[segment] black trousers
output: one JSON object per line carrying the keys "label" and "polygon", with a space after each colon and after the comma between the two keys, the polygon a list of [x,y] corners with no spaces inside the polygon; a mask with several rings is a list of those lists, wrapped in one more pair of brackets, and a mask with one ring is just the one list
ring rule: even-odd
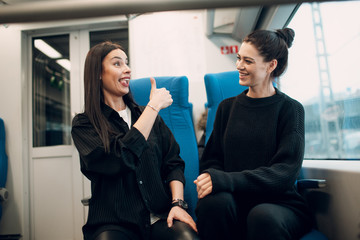
{"label": "black trousers", "polygon": [[233,195],[227,192],[222,192],[213,195],[209,195],[204,198],[199,200],[196,210],[197,220],[197,226],[200,238],[204,240],[241,240],[245,239],[250,240],[293,240],[298,239],[303,235],[310,230],[311,226],[307,219],[303,219],[295,214],[291,209],[281,205],[266,203],[261,203],[256,205],[246,204],[240,206],[239,201],[236,201]]}
{"label": "black trousers", "polygon": [[[173,226],[170,229],[168,226],[166,220],[162,219],[154,223],[151,227],[151,239],[154,240],[199,240],[197,234],[188,224],[178,221],[174,220]],[[106,231],[99,234],[94,240],[141,240],[140,234],[125,228],[122,230],[110,231]]]}

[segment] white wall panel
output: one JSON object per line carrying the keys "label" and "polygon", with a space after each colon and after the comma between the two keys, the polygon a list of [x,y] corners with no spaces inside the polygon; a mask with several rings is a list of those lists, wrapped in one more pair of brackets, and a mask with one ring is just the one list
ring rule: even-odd
{"label": "white wall panel", "polygon": [[73,215],[75,207],[73,203],[73,172],[72,158],[49,158],[33,159],[33,198],[32,211],[33,219],[34,239],[39,240],[46,240],[51,239],[56,240],[75,239],[73,235],[75,223]]}
{"label": "white wall panel", "polygon": [[205,33],[205,23],[204,21],[205,11],[201,10],[191,11],[164,12],[140,15],[133,19],[129,23],[130,57],[132,73],[133,78],[138,78],[154,76],[175,76],[184,75],[188,77],[189,81],[189,101],[193,104],[194,118],[195,124],[202,113],[205,110],[204,105],[206,101],[206,92],[204,82],[204,74],[210,73],[235,70],[236,53],[230,54],[221,54],[221,47],[225,46],[240,45],[229,36],[219,36],[208,38]]}

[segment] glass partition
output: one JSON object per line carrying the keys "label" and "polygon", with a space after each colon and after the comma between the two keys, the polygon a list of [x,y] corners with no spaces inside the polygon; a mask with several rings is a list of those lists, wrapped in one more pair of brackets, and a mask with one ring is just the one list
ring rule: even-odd
{"label": "glass partition", "polygon": [[33,147],[38,147],[60,145],[71,145],[71,137],[70,133],[71,127],[70,102],[70,78],[69,39],[69,35],[59,35],[57,36],[51,36],[47,37],[33,38],[32,45],[33,59],[32,63],[33,75],[32,79],[33,121]]}

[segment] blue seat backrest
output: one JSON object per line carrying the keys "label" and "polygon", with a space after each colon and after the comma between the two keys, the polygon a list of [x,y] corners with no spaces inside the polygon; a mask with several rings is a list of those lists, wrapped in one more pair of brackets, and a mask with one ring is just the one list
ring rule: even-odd
{"label": "blue seat backrest", "polygon": [[[0,188],[4,188],[6,183],[7,176],[8,160],[5,149],[5,129],[4,122],[0,117]],[[0,218],[1,220],[2,212],[2,207],[0,204]]]}
{"label": "blue seat backrest", "polygon": [[206,129],[206,135],[205,142],[207,142],[210,136],[212,131],[217,109],[220,102],[223,100],[237,95],[244,91],[248,87],[241,86],[239,83],[239,71],[228,71],[230,72],[213,73],[205,74],[204,78],[206,90],[207,100],[208,113]]}
{"label": "blue seat backrest", "polygon": [[[197,142],[192,119],[192,105],[188,101],[188,87],[189,85],[187,76],[181,76],[179,77],[155,77],[157,86],[157,88],[165,88],[170,91],[173,99],[173,104],[169,107],[161,110],[159,114],[172,132],[180,147],[180,156],[185,162],[185,173],[186,183],[184,193],[184,197],[189,205],[189,213],[195,218],[194,210],[197,202],[197,196],[196,187],[193,181],[198,177],[199,170]],[[135,79],[130,81],[130,88],[136,102],[140,105],[145,106],[149,101],[149,96],[151,87],[150,78],[142,78],[140,79]]]}
{"label": "blue seat backrest", "polygon": [[4,122],[0,117],[0,188],[6,187],[5,186],[7,175],[8,159],[5,150],[5,129]]}

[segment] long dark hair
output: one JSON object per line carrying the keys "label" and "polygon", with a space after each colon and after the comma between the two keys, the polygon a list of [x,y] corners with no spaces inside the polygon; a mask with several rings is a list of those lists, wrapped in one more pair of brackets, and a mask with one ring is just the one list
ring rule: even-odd
{"label": "long dark hair", "polygon": [[[125,52],[122,46],[118,44],[109,41],[105,41],[94,46],[90,49],[88,53],[85,61],[84,72],[84,82],[85,98],[84,113],[86,114],[98,133],[103,143],[106,152],[110,152],[110,140],[109,142],[110,135],[114,133],[108,121],[103,114],[101,108],[102,104],[104,104],[104,99],[102,83],[101,79],[102,71],[102,63],[104,58],[112,51],[116,49],[119,49]],[[123,96],[124,101],[127,106],[131,103],[136,104],[134,100],[130,91],[129,93]]]}
{"label": "long dark hair", "polygon": [[278,63],[277,66],[271,74],[272,77],[279,77],[285,70],[287,66],[288,62],[288,48],[290,48],[294,39],[295,33],[293,29],[289,28],[285,28],[283,29],[279,29],[275,31],[263,30],[257,30],[248,35],[243,41],[253,44],[257,49],[259,51],[260,55],[264,57],[265,62],[268,62],[274,59],[276,59]]}

